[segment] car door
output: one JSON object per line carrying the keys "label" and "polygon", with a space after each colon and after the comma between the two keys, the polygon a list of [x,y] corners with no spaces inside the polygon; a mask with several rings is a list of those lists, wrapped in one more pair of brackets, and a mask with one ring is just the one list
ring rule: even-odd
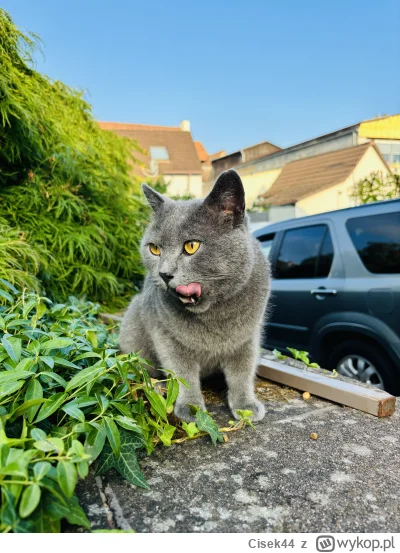
{"label": "car door", "polygon": [[310,339],[313,327],[320,318],[326,314],[340,309],[343,286],[343,268],[330,224],[325,222],[301,227],[296,227],[283,231],[273,245],[272,251],[272,293],[265,328],[264,347],[282,349],[288,347],[310,351]]}

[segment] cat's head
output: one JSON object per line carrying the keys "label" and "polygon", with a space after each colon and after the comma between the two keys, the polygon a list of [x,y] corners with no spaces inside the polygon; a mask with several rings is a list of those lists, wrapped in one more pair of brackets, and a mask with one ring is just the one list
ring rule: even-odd
{"label": "cat's head", "polygon": [[153,217],[145,233],[141,246],[142,257],[149,274],[156,285],[164,290],[170,300],[180,309],[192,312],[203,312],[211,308],[217,302],[228,302],[246,282],[252,269],[253,259],[250,234],[248,230],[245,212],[245,193],[240,177],[235,171],[229,170],[220,175],[209,195],[203,200],[174,201],[160,194],[147,185],[143,185],[143,191],[153,211]]}

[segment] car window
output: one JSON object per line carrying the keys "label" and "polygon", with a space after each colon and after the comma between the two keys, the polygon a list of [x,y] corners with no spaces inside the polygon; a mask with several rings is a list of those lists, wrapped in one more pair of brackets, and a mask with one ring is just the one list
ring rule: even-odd
{"label": "car window", "polygon": [[322,278],[323,277],[328,277],[332,264],[334,252],[333,245],[330,233],[328,227],[326,227],[321,249],[319,255],[317,262],[316,277]]}
{"label": "car window", "polygon": [[366,216],[350,219],[346,222],[346,226],[352,241],[364,266],[372,273],[381,274],[387,274],[400,273],[400,212]]}
{"label": "car window", "polygon": [[280,249],[274,271],[274,277],[280,279],[299,279],[323,277],[328,276],[332,264],[333,256],[333,247],[328,227],[325,225],[314,225],[316,226],[305,227],[289,230],[285,232]]}
{"label": "car window", "polygon": [[260,241],[261,248],[265,257],[269,258],[271,254],[272,247],[274,238],[275,238],[275,234],[270,234],[259,237],[258,238],[259,242]]}

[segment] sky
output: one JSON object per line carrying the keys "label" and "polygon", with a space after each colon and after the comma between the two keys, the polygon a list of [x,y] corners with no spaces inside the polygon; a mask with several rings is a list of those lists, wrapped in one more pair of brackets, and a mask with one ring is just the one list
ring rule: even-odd
{"label": "sky", "polygon": [[193,138],[201,141],[210,153],[223,149],[229,152],[266,140],[283,147],[383,114],[400,113],[400,79],[399,0],[337,0],[330,2],[307,0],[205,0],[199,1],[151,0],[1,0],[1,7],[7,10],[20,28],[37,34],[42,38],[44,55],[36,54],[36,69],[71,86],[84,89],[97,120],[175,126],[183,119],[190,119]]}

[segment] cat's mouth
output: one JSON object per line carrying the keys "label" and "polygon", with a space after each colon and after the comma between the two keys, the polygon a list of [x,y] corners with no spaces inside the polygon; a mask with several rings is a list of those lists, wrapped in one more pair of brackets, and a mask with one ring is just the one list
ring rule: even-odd
{"label": "cat's mouth", "polygon": [[202,291],[201,285],[198,283],[191,283],[187,286],[181,285],[176,288],[175,291],[179,299],[184,305],[188,307],[192,307],[196,305],[200,298]]}

